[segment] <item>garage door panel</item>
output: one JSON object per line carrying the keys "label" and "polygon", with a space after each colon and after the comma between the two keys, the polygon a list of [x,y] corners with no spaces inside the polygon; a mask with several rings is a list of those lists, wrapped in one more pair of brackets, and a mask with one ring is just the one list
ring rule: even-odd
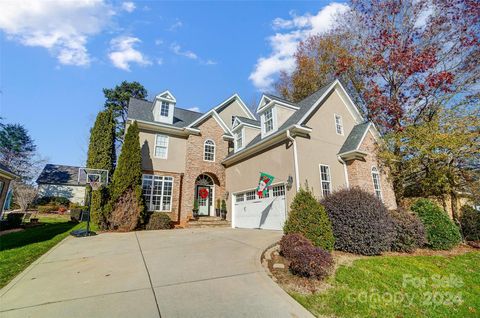
{"label": "garage door panel", "polygon": [[282,230],[285,219],[285,215],[286,211],[285,206],[285,196],[278,196],[277,197],[253,200],[239,202],[234,205],[235,211],[235,227],[242,228],[256,228],[278,230]]}

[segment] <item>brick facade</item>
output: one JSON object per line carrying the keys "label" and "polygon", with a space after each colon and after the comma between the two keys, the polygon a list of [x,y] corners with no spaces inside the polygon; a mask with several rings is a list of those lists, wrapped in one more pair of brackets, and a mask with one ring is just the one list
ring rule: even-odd
{"label": "brick facade", "polygon": [[[223,139],[224,131],[214,118],[210,117],[198,127],[202,133],[198,136],[194,135],[190,135],[187,140],[185,176],[184,174],[182,189],[182,198],[180,218],[180,224],[182,225],[192,217],[192,212],[195,195],[195,182],[198,176],[202,174],[210,175],[214,182],[214,192],[213,205],[217,199],[225,199],[225,167],[220,163],[228,155],[228,141]],[[204,161],[204,142],[209,139],[215,142],[215,162]]]}
{"label": "brick facade", "polygon": [[372,174],[372,167],[376,166],[380,173],[381,177],[380,183],[381,183],[382,196],[384,204],[390,209],[396,209],[397,207],[395,196],[392,185],[388,178],[388,172],[382,169],[378,162],[376,155],[377,151],[377,147],[373,136],[368,132],[360,147],[361,151],[368,153],[364,160],[351,160],[347,162],[347,167],[349,183],[350,187],[358,186],[369,192],[374,192],[374,188]]}

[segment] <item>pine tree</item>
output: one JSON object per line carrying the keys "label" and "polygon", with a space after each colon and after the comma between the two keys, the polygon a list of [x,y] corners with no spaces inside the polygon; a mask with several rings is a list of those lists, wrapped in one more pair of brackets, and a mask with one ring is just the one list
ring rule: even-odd
{"label": "pine tree", "polygon": [[[108,170],[110,177],[113,173],[115,160],[115,122],[113,116],[113,112],[110,110],[106,110],[98,113],[95,123],[91,130],[87,161],[87,168]],[[106,219],[104,215],[103,207],[107,201],[108,194],[106,188],[102,188],[96,191],[91,191],[89,187],[87,190],[87,195],[91,195],[90,204],[91,202],[91,217],[93,222],[102,228],[106,228]]]}
{"label": "pine tree", "polygon": [[117,166],[113,175],[112,182],[110,186],[110,201],[109,206],[111,210],[109,221],[112,228],[125,231],[135,229],[139,223],[143,223],[145,207],[143,203],[141,181],[142,183],[141,155],[141,151],[139,139],[139,131],[137,123],[135,122],[128,127]]}

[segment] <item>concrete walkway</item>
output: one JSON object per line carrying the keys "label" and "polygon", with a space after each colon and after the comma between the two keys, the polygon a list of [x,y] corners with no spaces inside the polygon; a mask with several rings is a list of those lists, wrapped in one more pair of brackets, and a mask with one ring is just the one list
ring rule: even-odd
{"label": "concrete walkway", "polygon": [[260,263],[260,255],[266,247],[280,238],[281,234],[274,231],[221,228],[217,229],[207,229],[135,232],[129,233],[109,233],[87,238],[67,238],[38,260],[0,291],[0,317],[189,317],[312,317],[309,313],[267,277]]}

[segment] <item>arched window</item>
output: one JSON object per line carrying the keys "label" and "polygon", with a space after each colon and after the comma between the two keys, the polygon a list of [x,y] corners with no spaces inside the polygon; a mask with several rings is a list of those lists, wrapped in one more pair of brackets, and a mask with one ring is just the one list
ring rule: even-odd
{"label": "arched window", "polygon": [[204,160],[207,161],[215,161],[215,143],[211,140],[206,140],[204,144]]}
{"label": "arched window", "polygon": [[382,200],[382,194],[380,180],[380,176],[377,168],[376,167],[372,167],[371,173],[372,171],[372,176],[375,194],[376,195],[378,199]]}

